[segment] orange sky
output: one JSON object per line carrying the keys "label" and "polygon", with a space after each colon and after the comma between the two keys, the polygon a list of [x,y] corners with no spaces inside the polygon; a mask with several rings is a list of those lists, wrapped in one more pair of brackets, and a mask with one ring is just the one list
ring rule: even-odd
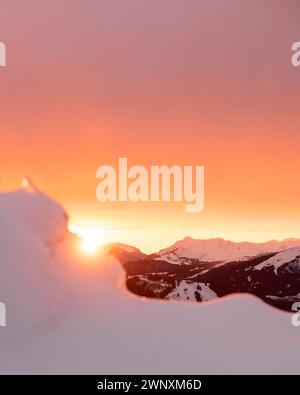
{"label": "orange sky", "polygon": [[[128,0],[107,2],[70,0],[61,2],[29,0],[25,3],[0,0],[0,40],[6,43],[8,50],[7,68],[0,69],[0,172],[2,189],[15,188],[23,174],[29,175],[37,185],[66,206],[73,223],[94,222],[102,228],[104,241],[117,240],[134,244],[147,251],[153,251],[187,235],[202,237],[223,237],[236,240],[263,240],[299,235],[300,187],[297,177],[300,168],[299,143],[300,70],[291,67],[291,43],[299,40],[299,2],[290,0],[284,2],[265,0],[260,2],[231,0],[226,1],[164,1],[157,3]],[[198,214],[185,214],[183,204],[134,204],[130,203],[100,204],[96,199],[96,168],[104,164],[116,164],[119,157],[128,157],[129,164],[205,165],[205,210]]]}

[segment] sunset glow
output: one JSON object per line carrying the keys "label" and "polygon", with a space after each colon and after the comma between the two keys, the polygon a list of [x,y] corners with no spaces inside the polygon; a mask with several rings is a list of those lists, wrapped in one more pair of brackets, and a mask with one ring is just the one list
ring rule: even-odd
{"label": "sunset glow", "polygon": [[[109,2],[94,2],[88,7],[72,6],[72,29],[61,16],[65,13],[63,2],[54,7],[30,0],[15,7],[9,3],[1,11],[0,22],[11,57],[6,68],[2,68],[0,78],[1,89],[0,108],[1,130],[1,190],[16,189],[23,174],[27,174],[42,191],[46,191],[65,208],[73,223],[103,221],[110,230],[80,227],[89,250],[99,243],[110,241],[129,243],[150,253],[188,235],[200,238],[221,237],[233,240],[263,241],[275,238],[299,237],[300,187],[297,177],[300,161],[299,107],[300,71],[291,65],[291,45],[297,38],[299,21],[297,12],[287,11],[285,3],[276,5],[272,13],[261,3],[249,3],[247,20],[236,16],[244,14],[244,6],[238,1],[231,8],[221,1],[216,12],[215,2],[170,2],[170,8],[140,7],[138,2],[120,3],[117,8]],[[128,157],[128,166],[141,165],[147,167],[158,165],[205,166],[205,208],[199,213],[184,213],[184,205],[162,202],[141,204],[128,202],[100,203],[96,196],[97,185],[96,170],[103,165],[116,166],[119,157]],[[26,31],[26,45],[20,42],[20,34]],[[49,34],[55,24],[55,35]],[[217,42],[222,42],[221,48],[216,49]]]}

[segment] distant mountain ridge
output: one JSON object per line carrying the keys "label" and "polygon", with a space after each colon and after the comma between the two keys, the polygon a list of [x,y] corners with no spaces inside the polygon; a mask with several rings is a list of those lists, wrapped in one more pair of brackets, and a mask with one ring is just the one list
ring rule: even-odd
{"label": "distant mountain ridge", "polygon": [[203,302],[233,293],[251,293],[259,297],[268,303],[281,309],[290,311],[294,302],[300,301],[300,240],[291,238],[282,241],[272,240],[264,243],[236,242],[224,240],[220,238],[204,240],[200,240],[187,237],[171,246],[151,255],[147,255],[134,248],[122,245],[110,245],[111,253],[121,261],[127,274],[127,288],[138,295],[155,298],[185,300]]}
{"label": "distant mountain ridge", "polygon": [[170,260],[178,258],[178,257],[185,258],[183,257],[208,261],[241,260],[261,254],[263,254],[285,250],[293,247],[300,246],[300,239],[290,238],[281,241],[273,240],[261,243],[247,242],[236,242],[225,240],[221,238],[205,239],[195,239],[190,237],[186,237],[182,240],[178,241],[169,247],[159,251],[160,256]]}

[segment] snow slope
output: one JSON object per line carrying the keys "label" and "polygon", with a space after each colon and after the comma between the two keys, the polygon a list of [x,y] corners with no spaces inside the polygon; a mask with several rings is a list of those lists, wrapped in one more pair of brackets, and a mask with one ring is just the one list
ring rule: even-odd
{"label": "snow slope", "polygon": [[209,288],[209,285],[203,283],[191,282],[183,280],[176,286],[176,288],[169,293],[166,297],[166,299],[173,299],[182,300],[197,301],[196,295],[199,295],[199,300],[204,301],[209,301],[218,297],[214,291]]}
{"label": "snow slope", "polygon": [[[140,374],[270,373],[300,373],[300,356],[298,351],[300,344],[299,330],[291,325],[290,315],[271,308],[254,297],[240,295],[205,304],[168,302],[148,300],[133,296],[126,291],[124,282],[125,274],[118,262],[105,256],[99,256],[94,260],[80,257],[72,239],[66,236],[61,240],[65,215],[62,208],[37,191],[22,190],[0,198],[0,300],[7,305],[7,327],[0,327],[0,373],[27,373]],[[58,229],[52,219],[53,214],[57,221]],[[52,244],[50,250],[48,244],[50,239]],[[27,214],[23,211],[25,205]]]}
{"label": "snow slope", "polygon": [[300,247],[294,247],[296,248],[291,248],[285,251],[283,251],[270,258],[262,263],[255,266],[254,269],[259,270],[263,269],[270,266],[274,267],[274,270],[277,275],[278,268],[285,264],[286,263],[294,261],[300,266]]}

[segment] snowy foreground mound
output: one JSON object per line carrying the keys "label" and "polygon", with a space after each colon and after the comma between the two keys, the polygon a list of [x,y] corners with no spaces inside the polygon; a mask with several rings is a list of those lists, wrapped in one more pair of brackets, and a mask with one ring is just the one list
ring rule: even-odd
{"label": "snowy foreground mound", "polygon": [[105,256],[97,257],[97,261],[83,260],[76,248],[77,241],[68,234],[66,226],[66,216],[62,208],[32,187],[0,196],[0,301],[7,305],[7,327],[0,327],[0,373],[22,373],[147,374],[264,373],[300,373],[300,329],[291,326],[290,315],[269,307],[254,297],[240,295],[205,304],[154,301],[133,296],[125,290],[125,274],[118,262]]}

